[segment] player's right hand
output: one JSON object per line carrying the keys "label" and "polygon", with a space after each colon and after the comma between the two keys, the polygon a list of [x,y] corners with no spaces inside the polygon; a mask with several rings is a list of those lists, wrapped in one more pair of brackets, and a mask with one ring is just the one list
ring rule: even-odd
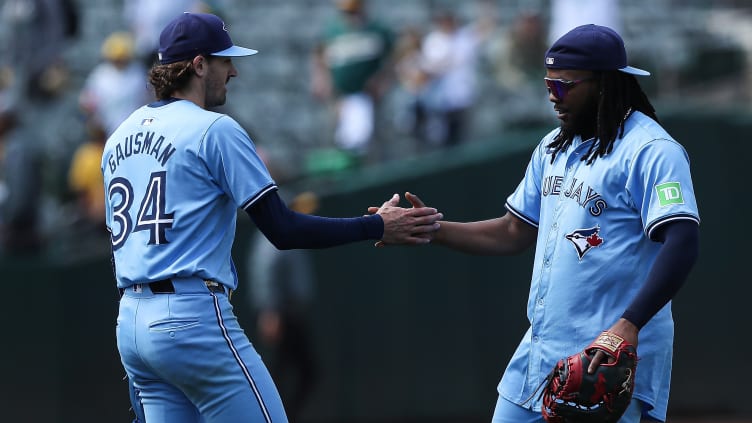
{"label": "player's right hand", "polygon": [[381,240],[374,245],[380,247],[391,244],[429,244],[433,238],[433,233],[441,227],[438,222],[444,216],[434,208],[426,207],[418,197],[408,192],[405,196],[413,207],[409,209],[398,207],[400,196],[396,194],[379,208],[372,207],[368,208],[369,213],[379,213],[384,221],[384,234]]}
{"label": "player's right hand", "polygon": [[[411,203],[414,208],[419,208],[426,207],[422,200],[416,195],[409,192],[405,192],[405,198]],[[378,213],[379,207],[372,206],[368,208],[369,215],[370,214]],[[396,195],[398,198],[398,193],[393,195],[392,200]]]}

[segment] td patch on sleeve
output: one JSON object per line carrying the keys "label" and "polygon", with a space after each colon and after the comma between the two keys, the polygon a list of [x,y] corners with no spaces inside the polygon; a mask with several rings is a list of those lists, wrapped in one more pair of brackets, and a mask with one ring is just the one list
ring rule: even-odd
{"label": "td patch on sleeve", "polygon": [[667,182],[655,186],[656,191],[658,196],[660,206],[663,207],[675,204],[683,204],[684,202],[680,184],[679,182]]}

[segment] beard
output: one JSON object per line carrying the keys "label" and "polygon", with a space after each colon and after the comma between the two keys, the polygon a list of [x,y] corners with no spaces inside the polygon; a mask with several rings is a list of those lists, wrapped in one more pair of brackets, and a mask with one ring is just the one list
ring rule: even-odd
{"label": "beard", "polygon": [[206,85],[205,102],[206,107],[215,107],[224,105],[226,102],[227,89],[226,85],[228,81],[225,79],[219,80],[221,79],[209,77]]}
{"label": "beard", "polygon": [[580,112],[573,115],[571,120],[567,122],[562,122],[561,126],[562,132],[570,139],[577,135],[581,136],[583,141],[591,138],[596,135],[598,112],[598,108],[597,99],[594,101],[589,102],[581,108]]}
{"label": "beard", "polygon": [[205,103],[206,107],[216,107],[224,105],[226,102],[226,95],[223,91],[222,93],[215,92],[213,93],[209,93],[207,94]]}

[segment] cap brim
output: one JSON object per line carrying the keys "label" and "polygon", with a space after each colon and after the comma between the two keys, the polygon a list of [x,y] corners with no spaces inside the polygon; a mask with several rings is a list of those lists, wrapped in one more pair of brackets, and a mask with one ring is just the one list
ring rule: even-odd
{"label": "cap brim", "polygon": [[647,76],[651,75],[650,72],[637,68],[629,66],[626,66],[626,67],[619,69],[619,71],[630,74],[640,76]]}
{"label": "cap brim", "polygon": [[256,50],[242,47],[233,45],[233,46],[219,52],[211,53],[212,56],[235,57],[245,56],[249,56],[257,54],[259,52]]}

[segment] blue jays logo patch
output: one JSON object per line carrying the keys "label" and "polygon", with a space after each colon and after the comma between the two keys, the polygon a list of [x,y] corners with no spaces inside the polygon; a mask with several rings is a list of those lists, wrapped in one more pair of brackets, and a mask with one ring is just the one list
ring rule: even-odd
{"label": "blue jays logo patch", "polygon": [[577,252],[580,262],[584,255],[593,248],[600,246],[605,240],[599,236],[600,230],[599,225],[588,229],[578,229],[566,235],[565,238],[569,240],[574,246]]}

